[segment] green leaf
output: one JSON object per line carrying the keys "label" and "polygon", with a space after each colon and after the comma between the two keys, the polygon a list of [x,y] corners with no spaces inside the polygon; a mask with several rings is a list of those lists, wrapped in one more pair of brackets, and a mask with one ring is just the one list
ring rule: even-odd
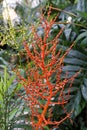
{"label": "green leaf", "polygon": [[17,113],[18,109],[19,108],[16,108],[12,110],[9,114],[9,121],[10,121],[14,118],[16,113]]}
{"label": "green leaf", "polygon": [[77,58],[82,60],[86,60],[87,58],[87,56],[82,52],[78,50],[72,50],[74,49],[70,50],[70,51],[67,56]]}
{"label": "green leaf", "polygon": [[82,17],[86,19],[87,19],[87,12],[76,11],[80,14],[81,18]]}
{"label": "green leaf", "polygon": [[4,82],[3,86],[4,84],[3,89],[5,93],[7,89],[7,78],[8,76],[6,66],[4,69]]}
{"label": "green leaf", "polygon": [[32,127],[26,124],[21,123],[14,125],[13,129],[14,128],[25,128],[27,130],[32,130]]}
{"label": "green leaf", "polygon": [[18,117],[15,117],[15,120],[19,121],[20,120],[26,120],[28,118],[30,121],[29,117],[29,113],[23,115],[19,115]]}
{"label": "green leaf", "polygon": [[86,104],[86,103],[82,97],[81,92],[82,91],[78,91],[78,93],[76,95],[75,101],[73,105],[74,109],[74,115],[75,117],[79,115],[82,111],[84,108]]}
{"label": "green leaf", "polygon": [[48,126],[44,126],[44,130],[50,130]]}
{"label": "green leaf", "polygon": [[0,60],[4,65],[8,65],[8,63],[1,57],[0,56]]}
{"label": "green leaf", "polygon": [[87,67],[87,62],[83,60],[76,58],[71,57],[73,58],[71,58],[67,57],[69,58],[65,58],[64,61],[66,63],[74,65],[79,65],[83,66],[86,65]]}
{"label": "green leaf", "polygon": [[87,37],[82,40],[80,45],[85,48],[86,46],[87,48]]}
{"label": "green leaf", "polygon": [[84,78],[84,82],[81,86],[81,89],[83,97],[85,100],[86,102],[87,100],[87,78]]}
{"label": "green leaf", "polygon": [[81,130],[87,130],[87,127],[83,127],[85,128],[81,128]]}
{"label": "green leaf", "polygon": [[1,76],[0,85],[0,101],[3,101],[3,81]]}
{"label": "green leaf", "polygon": [[[83,38],[86,37],[87,37],[87,31],[86,31],[82,33],[77,37],[76,42],[77,42]],[[80,42],[81,42],[82,41],[80,41]]]}
{"label": "green leaf", "polygon": [[67,40],[71,39],[70,38],[70,35],[72,30],[70,27],[69,29],[65,29],[64,33]]}
{"label": "green leaf", "polygon": [[63,67],[63,72],[76,71],[78,71],[82,68],[79,66],[67,65]]}
{"label": "green leaf", "polygon": [[[75,92],[79,89],[76,87],[71,87],[70,89],[70,93]],[[64,94],[68,94],[69,93],[69,89],[67,87],[64,91]]]}
{"label": "green leaf", "polygon": [[7,88],[9,88],[13,82],[16,76],[14,74],[12,77],[11,75],[8,81],[7,79]]}
{"label": "green leaf", "polygon": [[[87,57],[84,53],[77,49],[78,50],[75,50],[71,49],[67,55],[67,57],[72,58],[76,58],[86,61],[87,59]],[[65,51],[69,48],[68,47],[60,45],[57,45],[57,49],[59,50],[60,49],[64,51]]]}

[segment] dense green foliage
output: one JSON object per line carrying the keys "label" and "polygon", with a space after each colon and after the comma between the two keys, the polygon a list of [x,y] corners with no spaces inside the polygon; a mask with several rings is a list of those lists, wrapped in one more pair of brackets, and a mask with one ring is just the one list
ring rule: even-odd
{"label": "dense green foliage", "polygon": [[[46,8],[50,5],[57,9],[52,9],[51,16],[52,17],[58,15],[58,18],[57,18],[54,26],[51,31],[51,36],[54,37],[59,31],[62,27],[66,27],[60,39],[61,44],[57,46],[58,51],[61,47],[62,52],[66,51],[67,48],[71,45],[74,40],[75,42],[74,48],[69,52],[69,53],[65,59],[64,62],[63,72],[61,76],[61,78],[65,77],[65,73],[68,72],[68,77],[70,77],[77,72],[80,71],[80,73],[74,81],[73,86],[70,90],[70,98],[69,103],[65,106],[68,110],[69,111],[73,110],[73,112],[71,116],[71,122],[68,120],[66,121],[57,128],[57,130],[78,130],[76,129],[83,130],[87,130],[87,117],[86,113],[87,109],[87,13],[86,8],[82,13],[80,8],[78,12],[77,10],[77,4],[81,1],[79,0],[50,0],[46,2],[44,2],[36,8],[30,10],[26,4],[22,7],[16,10],[19,11],[21,15],[22,13],[22,25],[15,27],[10,26],[9,28],[5,28],[2,22],[2,19],[0,15],[0,19],[1,21],[0,32],[0,130],[13,130],[13,128],[24,128],[22,129],[27,130],[31,129],[31,126],[27,125],[25,121],[29,122],[29,118],[27,115],[31,114],[29,110],[26,106],[25,102],[20,97],[17,93],[25,94],[24,90],[22,89],[20,84],[18,83],[16,79],[16,75],[12,71],[16,66],[20,68],[21,72],[21,74],[25,76],[26,78],[25,71],[25,67],[27,67],[27,59],[23,46],[23,41],[26,39],[29,45],[29,47],[32,41],[32,37],[30,29],[31,27],[31,22],[35,22],[36,26],[38,26],[37,16],[36,18],[35,13],[39,7],[39,9],[43,7],[43,12],[47,12]],[[59,119],[64,116],[64,112],[62,111],[61,107],[56,107],[56,104],[53,109],[54,119],[60,120]],[[68,24],[67,20],[69,16],[70,17],[72,18],[70,22]],[[65,92],[67,95],[68,91],[68,86],[66,86]],[[39,29],[40,35],[42,35],[43,30]],[[56,101],[58,95],[56,95],[55,100]],[[50,130],[47,126],[46,130]],[[85,5],[87,4],[85,0]],[[20,120],[22,120],[22,124],[21,122]],[[23,114],[26,113],[27,111],[27,114]]]}

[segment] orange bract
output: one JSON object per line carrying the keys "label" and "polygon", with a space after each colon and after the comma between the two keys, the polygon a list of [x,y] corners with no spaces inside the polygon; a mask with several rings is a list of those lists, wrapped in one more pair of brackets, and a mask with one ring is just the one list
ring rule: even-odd
{"label": "orange bract", "polygon": [[[67,73],[65,79],[61,79],[61,76],[64,59],[74,44],[74,42],[67,51],[62,55],[61,54],[61,50],[57,51],[57,45],[59,42],[59,38],[63,31],[63,28],[61,29],[54,39],[50,40],[49,38],[50,34],[50,31],[55,21],[56,20],[51,20],[49,21],[42,15],[40,19],[40,27],[41,25],[44,31],[44,35],[43,37],[39,36],[36,29],[34,25],[32,27],[33,38],[34,42],[32,43],[33,49],[33,51],[30,50],[25,40],[24,43],[24,47],[26,51],[29,58],[33,61],[33,65],[31,66],[29,63],[28,68],[26,71],[27,78],[22,77],[19,73],[19,76],[20,80],[22,83],[26,92],[27,97],[26,99],[31,111],[31,124],[34,129],[35,130],[44,129],[44,126],[50,125],[53,126],[57,126],[65,120],[70,117],[71,111],[69,114],[64,108],[64,104],[68,103],[69,95],[68,93],[67,98],[66,100],[65,97],[66,96],[63,91],[64,91],[66,84],[70,82],[70,84],[69,89],[71,86],[73,81],[77,74],[70,78],[67,78]],[[54,105],[62,105],[62,107],[64,110],[66,114],[66,115],[64,118],[59,121],[52,121],[52,112]],[[57,101],[54,101],[54,97],[55,97],[58,92],[59,94],[59,96]],[[52,79],[53,77],[55,80],[55,82],[53,84]]]}

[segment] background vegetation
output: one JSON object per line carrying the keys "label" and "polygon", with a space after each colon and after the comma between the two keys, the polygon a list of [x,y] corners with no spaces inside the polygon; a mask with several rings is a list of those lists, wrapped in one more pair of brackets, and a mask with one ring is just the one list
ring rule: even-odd
{"label": "background vegetation", "polygon": [[[73,86],[70,91],[70,99],[68,103],[65,107],[68,111],[73,110],[73,112],[71,116],[71,123],[68,119],[60,125],[59,126],[56,130],[78,130],[76,129],[83,130],[87,130],[87,5],[87,0],[52,0],[42,2],[39,6],[35,8],[30,9],[26,2],[21,6],[19,6],[16,10],[20,15],[22,19],[22,25],[14,27],[13,27],[9,23],[9,28],[5,28],[3,22],[2,17],[2,13],[0,16],[0,130],[14,130],[14,128],[23,128],[23,130],[31,130],[31,126],[29,123],[29,119],[30,111],[25,102],[19,95],[25,95],[25,92],[21,85],[17,81],[15,73],[13,70],[17,67],[20,71],[22,75],[26,77],[25,70],[26,65],[27,67],[27,59],[23,46],[23,41],[26,39],[31,50],[32,50],[32,46],[31,45],[32,41],[31,28],[31,23],[35,23],[37,27],[39,25],[38,24],[36,12],[40,11],[45,12],[46,17],[47,7],[51,5],[52,7],[51,18],[58,15],[58,16],[54,25],[52,29],[51,30],[51,36],[54,37],[59,31],[62,27],[66,27],[61,37],[60,38],[60,45],[57,46],[57,50],[61,48],[64,53],[68,47],[69,48],[73,41],[75,41],[75,46],[74,44],[73,50],[72,48],[64,61],[63,72],[61,76],[61,78],[65,77],[65,73],[68,72],[68,77],[70,77],[74,74],[80,70],[80,73],[74,81]],[[59,120],[59,118],[64,116],[64,112],[60,107],[55,105],[53,111],[53,119]],[[43,29],[39,26],[37,30],[39,34],[43,36]],[[68,90],[67,86],[65,90],[64,90],[67,95]],[[49,126],[44,129],[49,130]],[[2,12],[2,8],[0,8],[0,13]],[[58,95],[56,95],[55,100],[56,101]],[[0,6],[2,7],[2,2]]]}

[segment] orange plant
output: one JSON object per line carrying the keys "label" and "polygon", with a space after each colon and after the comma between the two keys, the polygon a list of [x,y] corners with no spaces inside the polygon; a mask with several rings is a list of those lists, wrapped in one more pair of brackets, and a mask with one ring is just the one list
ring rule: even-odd
{"label": "orange plant", "polygon": [[[49,35],[50,37],[50,31],[52,27],[55,22],[55,18],[49,21],[49,17],[50,13],[48,13],[48,15],[47,19],[43,16],[45,15],[41,15],[40,20],[40,22],[38,26],[41,26],[42,27],[44,31],[44,35],[43,37],[38,35],[36,27],[33,25],[32,27],[33,41],[32,43],[33,51],[31,51],[25,39],[24,43],[24,47],[26,51],[28,57],[31,59],[32,63],[32,65],[30,61],[28,64],[28,69],[26,69],[26,78],[25,78],[19,74],[18,75],[21,82],[26,92],[26,96],[27,96],[25,99],[31,111],[31,120],[30,122],[34,130],[39,130],[39,129],[43,130],[45,126],[52,126],[52,128],[57,126],[68,118],[70,117],[71,112],[67,112],[64,107],[65,104],[68,103],[69,97],[69,92],[68,95],[64,94],[64,90],[66,86],[67,83],[71,83],[69,85],[69,91],[73,81],[77,74],[69,78],[67,78],[67,74],[66,72],[66,77],[63,79],[61,79],[61,76],[64,59],[66,55],[67,55],[74,44],[74,42],[70,47],[70,48],[66,50],[66,51],[62,56],[61,51],[60,49],[58,52],[57,47],[58,43],[59,45],[59,38],[61,35],[63,31],[63,28],[60,30],[58,34],[54,38],[50,40]],[[56,105],[62,105],[62,107],[66,114],[64,118],[59,120],[59,121],[54,120],[53,122],[52,117],[52,113],[53,107]],[[58,92],[59,94],[59,96],[57,101],[54,100],[54,96],[55,97]],[[53,77],[55,80],[55,82],[52,81]]]}

